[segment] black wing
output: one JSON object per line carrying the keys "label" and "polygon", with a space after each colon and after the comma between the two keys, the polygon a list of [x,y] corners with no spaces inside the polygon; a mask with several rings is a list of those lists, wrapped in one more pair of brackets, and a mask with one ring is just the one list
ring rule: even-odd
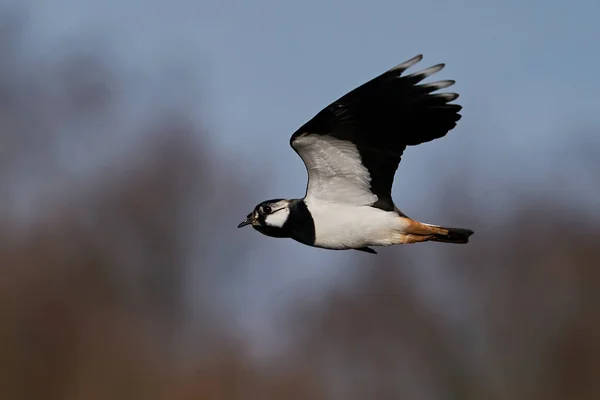
{"label": "black wing", "polygon": [[354,249],[356,250],[372,254],[377,254],[377,252],[373,249],[369,247],[363,247],[362,248],[358,248]]}
{"label": "black wing", "polygon": [[[348,162],[353,163],[352,159],[331,156],[340,153],[339,149],[326,150],[332,143],[354,145],[360,156],[360,161],[369,174],[370,182],[361,190],[368,189],[373,206],[389,211],[396,209],[390,196],[394,176],[406,146],[424,143],[444,136],[453,128],[461,117],[459,113],[462,107],[456,104],[448,104],[459,96],[455,93],[432,93],[455,84],[451,79],[423,84],[418,84],[424,79],[442,69],[445,64],[439,64],[403,77],[402,73],[422,59],[421,54],[391,69],[348,93],[321,111],[292,135],[290,143],[304,161],[309,175],[307,195],[327,197],[326,192],[340,187],[340,179],[346,179],[345,185],[354,185],[358,191],[362,178],[348,179]],[[339,178],[337,186],[329,184],[335,178]],[[368,196],[359,197],[362,202]],[[315,155],[317,149],[321,154]]]}

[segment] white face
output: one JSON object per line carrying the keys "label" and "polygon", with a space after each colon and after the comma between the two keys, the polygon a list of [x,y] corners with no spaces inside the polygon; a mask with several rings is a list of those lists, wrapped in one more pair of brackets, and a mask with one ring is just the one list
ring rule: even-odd
{"label": "white face", "polygon": [[270,207],[270,212],[266,212],[269,210],[265,210],[265,224],[268,226],[280,228],[284,225],[287,220],[290,213],[289,204],[288,200],[283,200],[276,203],[269,204],[268,207]]}

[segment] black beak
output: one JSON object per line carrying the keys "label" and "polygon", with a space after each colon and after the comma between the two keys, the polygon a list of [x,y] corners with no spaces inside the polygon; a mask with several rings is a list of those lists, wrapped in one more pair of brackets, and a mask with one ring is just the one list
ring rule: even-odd
{"label": "black beak", "polygon": [[245,220],[238,225],[238,229],[239,228],[243,227],[252,223],[253,219],[253,215],[251,213]]}

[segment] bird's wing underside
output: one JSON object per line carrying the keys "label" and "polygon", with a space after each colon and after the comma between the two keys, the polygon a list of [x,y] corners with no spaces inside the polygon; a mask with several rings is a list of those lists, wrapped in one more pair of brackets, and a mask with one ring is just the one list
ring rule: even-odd
{"label": "bird's wing underside", "polygon": [[395,209],[391,196],[391,190],[395,173],[406,146],[416,145],[445,136],[456,124],[460,117],[461,105],[448,104],[459,96],[455,93],[433,93],[440,89],[447,88],[455,83],[451,79],[421,84],[424,79],[442,69],[445,64],[439,64],[409,75],[401,75],[423,57],[419,55],[391,69],[348,93],[322,110],[293,134],[289,143],[303,160],[308,172],[306,198],[360,205],[369,205],[390,211]]}

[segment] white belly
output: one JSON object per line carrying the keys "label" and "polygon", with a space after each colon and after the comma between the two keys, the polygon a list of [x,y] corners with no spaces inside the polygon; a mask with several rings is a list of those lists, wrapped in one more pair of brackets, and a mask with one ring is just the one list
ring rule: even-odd
{"label": "white belly", "polygon": [[387,246],[399,243],[402,235],[406,228],[406,222],[395,212],[389,212],[367,206],[356,206],[340,203],[313,201],[307,201],[307,205],[314,221],[315,227],[315,246],[332,249],[346,249],[359,248],[367,246]]}

